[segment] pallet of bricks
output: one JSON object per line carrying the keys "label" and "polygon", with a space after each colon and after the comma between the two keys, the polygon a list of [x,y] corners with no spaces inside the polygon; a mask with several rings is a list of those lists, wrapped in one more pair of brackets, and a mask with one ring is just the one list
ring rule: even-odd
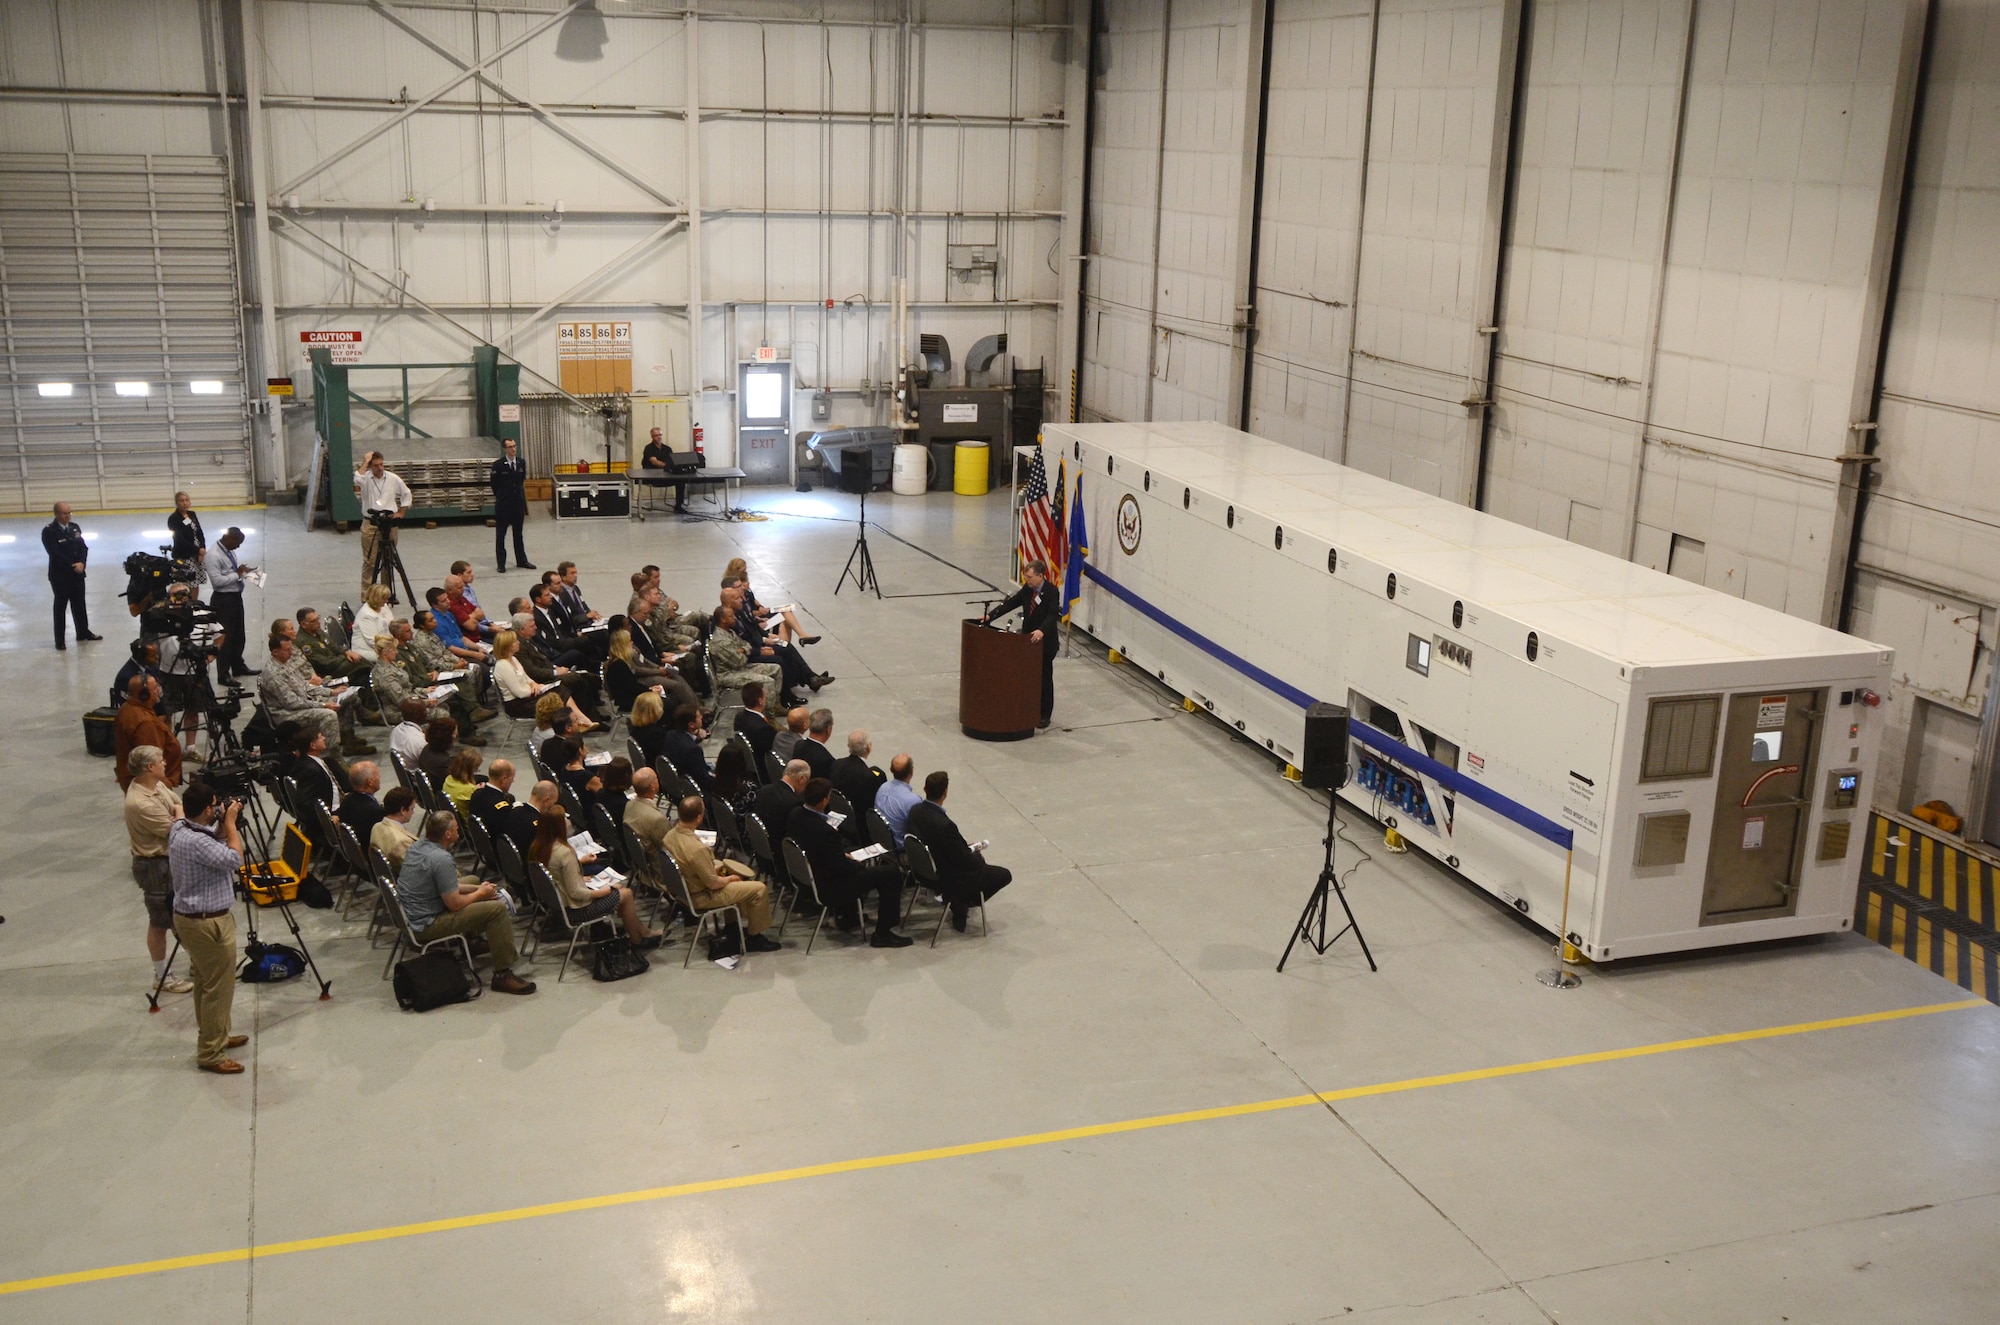
{"label": "pallet of bricks", "polygon": [[1857,902],[1856,928],[1869,937],[1979,996],[2000,1004],[2000,930],[1996,930],[1995,903],[2000,897],[2000,859],[1918,820],[1898,814],[1873,811],[1869,818],[1868,845]]}
{"label": "pallet of bricks", "polygon": [[398,467],[398,471],[412,490],[412,507],[419,510],[434,508],[457,509],[470,513],[478,511],[490,502],[489,461],[476,458],[406,462]]}

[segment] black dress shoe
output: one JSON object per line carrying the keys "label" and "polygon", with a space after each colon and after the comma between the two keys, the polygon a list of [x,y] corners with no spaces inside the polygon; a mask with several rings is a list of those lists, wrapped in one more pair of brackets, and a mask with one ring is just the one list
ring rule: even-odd
{"label": "black dress shoe", "polygon": [[964,906],[952,906],[950,910],[950,924],[955,932],[962,933],[966,932],[968,913],[968,908]]}
{"label": "black dress shoe", "polygon": [[534,563],[524,561],[517,563],[517,569],[524,570],[534,570],[539,569]]}
{"label": "black dress shoe", "polygon": [[823,686],[831,684],[837,679],[833,674],[822,672],[816,678],[817,686]]}
{"label": "black dress shoe", "polygon": [[60,640],[57,640],[54,645],[55,649],[59,651],[66,651],[67,647],[66,643]]}
{"label": "black dress shoe", "polygon": [[869,940],[870,946],[876,948],[901,948],[911,946],[915,940],[907,936],[888,931],[875,933]]}
{"label": "black dress shoe", "polygon": [[803,636],[797,641],[803,645],[815,645],[821,641],[822,636],[818,634]]}
{"label": "black dress shoe", "polygon": [[83,632],[76,637],[81,641],[101,641],[104,637],[95,633]]}
{"label": "black dress shoe", "polygon": [[239,677],[257,676],[261,674],[261,670],[247,667],[239,667],[232,670],[231,675]]}
{"label": "black dress shoe", "polygon": [[783,950],[784,945],[764,934],[748,935],[745,945],[747,950],[751,952],[771,952]]}

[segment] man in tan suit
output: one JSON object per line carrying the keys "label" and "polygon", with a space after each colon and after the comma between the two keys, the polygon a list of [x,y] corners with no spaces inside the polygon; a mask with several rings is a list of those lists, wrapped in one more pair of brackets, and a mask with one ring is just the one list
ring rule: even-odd
{"label": "man in tan suit", "polygon": [[743,918],[746,951],[754,952],[779,951],[784,945],[764,935],[772,917],[767,885],[756,879],[750,866],[733,860],[719,860],[697,835],[706,808],[701,797],[692,795],[679,802],[677,823],[664,836],[662,844],[678,865],[696,911],[706,911],[726,906],[738,906]]}

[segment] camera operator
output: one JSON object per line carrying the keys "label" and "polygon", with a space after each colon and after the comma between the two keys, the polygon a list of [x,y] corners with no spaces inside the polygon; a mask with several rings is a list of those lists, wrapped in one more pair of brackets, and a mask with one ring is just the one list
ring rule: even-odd
{"label": "camera operator", "polygon": [[237,824],[242,802],[234,797],[224,802],[206,782],[190,784],[182,799],[183,816],[169,830],[168,853],[173,893],[173,925],[181,945],[190,955],[198,1030],[197,1067],[226,1076],[243,1072],[243,1065],[228,1057],[226,1051],[246,1044],[249,1037],[230,1033],[237,958],[236,929],[233,913],[236,878],[244,860],[242,839]]}
{"label": "camera operator", "polygon": [[243,653],[247,642],[244,606],[245,576],[256,568],[238,561],[236,551],[246,539],[241,529],[231,526],[205,556],[204,567],[211,588],[210,605],[224,632],[218,659],[218,679],[256,675],[256,670],[248,667]]}
{"label": "camera operator", "polygon": [[398,475],[386,469],[384,456],[378,451],[370,451],[363,457],[361,469],[354,474],[354,481],[363,515],[362,532],[362,587],[364,591],[373,579],[381,540],[385,535],[392,546],[397,542],[396,523],[405,517],[411,504],[411,491]]}

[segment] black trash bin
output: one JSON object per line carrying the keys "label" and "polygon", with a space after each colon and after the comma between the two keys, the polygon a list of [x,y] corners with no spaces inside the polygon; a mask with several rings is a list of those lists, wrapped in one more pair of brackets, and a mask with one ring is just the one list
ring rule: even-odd
{"label": "black trash bin", "polygon": [[928,443],[931,466],[928,490],[936,492],[951,492],[954,488],[955,456],[956,441],[932,441]]}

